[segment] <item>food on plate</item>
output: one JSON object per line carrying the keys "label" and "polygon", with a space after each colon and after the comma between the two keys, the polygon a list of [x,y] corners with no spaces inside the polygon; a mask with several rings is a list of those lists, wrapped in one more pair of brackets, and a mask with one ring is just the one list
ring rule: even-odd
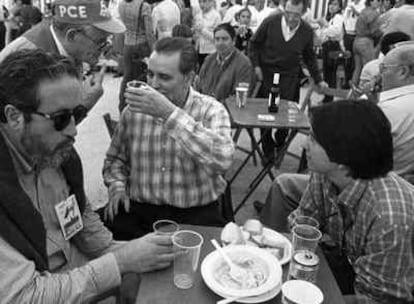
{"label": "food on plate", "polygon": [[265,262],[258,257],[242,252],[233,252],[230,256],[233,262],[241,267],[247,271],[246,274],[242,280],[235,280],[230,274],[230,268],[227,263],[223,262],[219,266],[215,272],[215,277],[216,281],[220,283],[223,287],[228,288],[243,290],[255,288],[260,286],[265,283],[268,276]]}
{"label": "food on plate", "polygon": [[[245,239],[246,239],[243,233],[243,232],[239,226],[232,222],[229,222],[223,229],[221,235],[221,239],[223,243],[228,244],[234,244],[232,245],[239,244],[244,244],[246,243]],[[247,238],[249,237],[248,235]]]}
{"label": "food on plate", "polygon": [[259,220],[253,219],[247,219],[243,227],[244,231],[245,231],[249,232],[251,236],[256,235],[261,235],[263,232],[263,225]]}

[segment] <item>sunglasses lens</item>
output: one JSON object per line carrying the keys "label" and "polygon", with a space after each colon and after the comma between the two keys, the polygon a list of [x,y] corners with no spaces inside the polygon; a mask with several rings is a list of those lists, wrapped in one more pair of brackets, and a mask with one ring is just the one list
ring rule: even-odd
{"label": "sunglasses lens", "polygon": [[83,120],[87,115],[87,111],[86,107],[80,105],[73,109],[73,111],[66,111],[54,116],[53,118],[54,122],[55,128],[58,131],[65,129],[70,123],[73,115],[75,122],[75,124],[77,124]]}
{"label": "sunglasses lens", "polygon": [[66,113],[62,113],[53,117],[55,129],[58,131],[60,131],[66,128],[69,124],[71,120],[72,114],[69,112],[64,112]]}
{"label": "sunglasses lens", "polygon": [[87,115],[87,111],[88,111],[86,107],[79,105],[81,106],[77,106],[73,111],[73,114],[75,121],[76,124],[80,123]]}

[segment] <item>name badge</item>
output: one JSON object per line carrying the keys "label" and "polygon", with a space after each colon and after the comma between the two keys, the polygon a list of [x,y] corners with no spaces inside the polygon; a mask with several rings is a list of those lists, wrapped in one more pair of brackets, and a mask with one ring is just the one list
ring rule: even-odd
{"label": "name badge", "polygon": [[68,240],[81,230],[83,229],[83,225],[82,218],[78,204],[75,195],[71,195],[65,200],[61,202],[55,206],[55,210],[58,218],[61,229],[65,240]]}

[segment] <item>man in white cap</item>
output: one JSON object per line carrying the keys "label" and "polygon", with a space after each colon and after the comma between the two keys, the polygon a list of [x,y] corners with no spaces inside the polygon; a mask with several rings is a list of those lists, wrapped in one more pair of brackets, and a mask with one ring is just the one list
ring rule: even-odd
{"label": "man in white cap", "polygon": [[[111,17],[110,13],[103,1],[97,0],[58,0],[53,3],[53,16],[52,21],[45,21],[34,27],[5,47],[0,53],[0,63],[8,55],[12,52],[22,49],[33,49],[38,48],[48,52],[70,57],[80,66],[84,61],[91,66],[96,65],[102,52],[108,47],[107,39],[109,35],[124,32],[125,28],[121,22]],[[89,109],[93,107],[103,93],[102,85],[104,70],[103,68],[97,76],[92,75],[86,78],[84,82],[84,105]]]}

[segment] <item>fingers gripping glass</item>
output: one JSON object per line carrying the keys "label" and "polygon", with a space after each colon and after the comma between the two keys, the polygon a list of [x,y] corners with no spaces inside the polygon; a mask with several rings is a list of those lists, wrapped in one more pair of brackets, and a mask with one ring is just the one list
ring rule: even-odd
{"label": "fingers gripping glass", "polygon": [[67,110],[67,109],[56,112],[51,114],[34,111],[35,112],[31,112],[32,114],[36,114],[45,118],[53,121],[55,129],[58,131],[65,129],[70,123],[73,115],[74,121],[75,119],[75,124],[77,124],[81,121],[87,116],[87,112],[88,112],[87,108],[82,105],[79,105],[72,110]]}

